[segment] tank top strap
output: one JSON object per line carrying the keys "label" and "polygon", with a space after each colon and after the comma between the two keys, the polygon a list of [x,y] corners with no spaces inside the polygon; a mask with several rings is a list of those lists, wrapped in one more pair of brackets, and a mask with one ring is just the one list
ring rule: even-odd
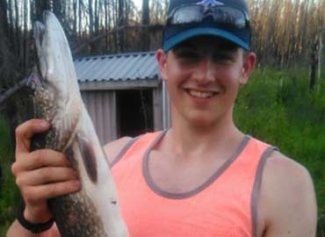
{"label": "tank top strap", "polygon": [[133,138],[129,141],[123,146],[118,154],[110,165],[112,169],[119,161],[123,159],[123,157],[130,157],[131,155],[136,153],[138,157],[139,151],[140,153],[144,153],[149,149],[150,149],[151,145],[156,144],[157,140],[161,138],[165,132],[166,131],[156,131],[158,132],[153,132],[144,134]]}

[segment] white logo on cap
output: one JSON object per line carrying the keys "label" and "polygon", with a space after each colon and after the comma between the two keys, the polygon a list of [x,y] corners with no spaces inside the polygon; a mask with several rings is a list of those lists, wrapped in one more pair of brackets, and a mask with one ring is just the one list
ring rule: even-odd
{"label": "white logo on cap", "polygon": [[222,6],[225,4],[216,0],[203,0],[199,2],[198,1],[197,5],[201,5],[205,7],[210,8],[218,6]]}

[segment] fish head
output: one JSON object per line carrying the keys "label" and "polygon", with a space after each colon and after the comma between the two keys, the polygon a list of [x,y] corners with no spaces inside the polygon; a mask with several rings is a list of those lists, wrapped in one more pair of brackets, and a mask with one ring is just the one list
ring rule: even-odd
{"label": "fish head", "polygon": [[48,11],[44,11],[43,16],[43,23],[39,22],[35,22],[33,32],[39,63],[39,69],[42,79],[46,81],[47,84],[53,88],[58,96],[67,104],[72,95],[79,93],[79,89],[75,71],[72,57],[69,45],[64,32],[58,20],[52,12]]}
{"label": "fish head", "polygon": [[[43,12],[43,22],[35,22],[33,30],[38,59],[38,68],[37,75],[30,78],[34,78],[35,98],[35,102],[38,112],[36,116],[42,118],[50,122],[51,126],[59,138],[58,141],[68,146],[68,141],[72,139],[72,133],[77,125],[80,112],[83,105],[81,98],[76,74],[69,45],[62,27],[55,15],[49,11]],[[60,149],[65,145],[60,145]]]}

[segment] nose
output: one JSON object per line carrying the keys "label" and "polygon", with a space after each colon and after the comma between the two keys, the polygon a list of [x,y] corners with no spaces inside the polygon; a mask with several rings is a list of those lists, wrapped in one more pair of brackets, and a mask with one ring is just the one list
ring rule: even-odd
{"label": "nose", "polygon": [[215,79],[215,73],[216,69],[214,64],[210,58],[208,57],[204,57],[199,61],[194,74],[194,79],[200,84],[204,85],[214,81]]}

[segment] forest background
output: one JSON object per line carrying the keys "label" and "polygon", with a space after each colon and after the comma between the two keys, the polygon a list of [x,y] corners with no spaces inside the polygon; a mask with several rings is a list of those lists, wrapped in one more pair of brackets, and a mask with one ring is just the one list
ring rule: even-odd
{"label": "forest background", "polygon": [[[318,205],[318,237],[325,237],[325,46],[325,0],[247,0],[250,9],[253,32],[252,50],[256,52],[258,57],[258,64],[249,84],[240,92],[235,113],[235,118],[239,127],[245,132],[278,146],[283,152],[307,167],[314,181]],[[0,0],[0,236],[4,236],[9,224],[13,219],[18,196],[13,177],[10,173],[10,165],[14,159],[14,130],[17,123],[16,114],[17,106],[11,98],[21,86],[20,82],[30,71],[35,62],[35,49],[32,38],[32,24],[35,20],[40,19],[43,9],[50,9],[58,16],[66,32],[74,58],[88,55],[155,50],[161,45],[161,36],[168,0],[143,0],[140,8],[131,0]]]}

